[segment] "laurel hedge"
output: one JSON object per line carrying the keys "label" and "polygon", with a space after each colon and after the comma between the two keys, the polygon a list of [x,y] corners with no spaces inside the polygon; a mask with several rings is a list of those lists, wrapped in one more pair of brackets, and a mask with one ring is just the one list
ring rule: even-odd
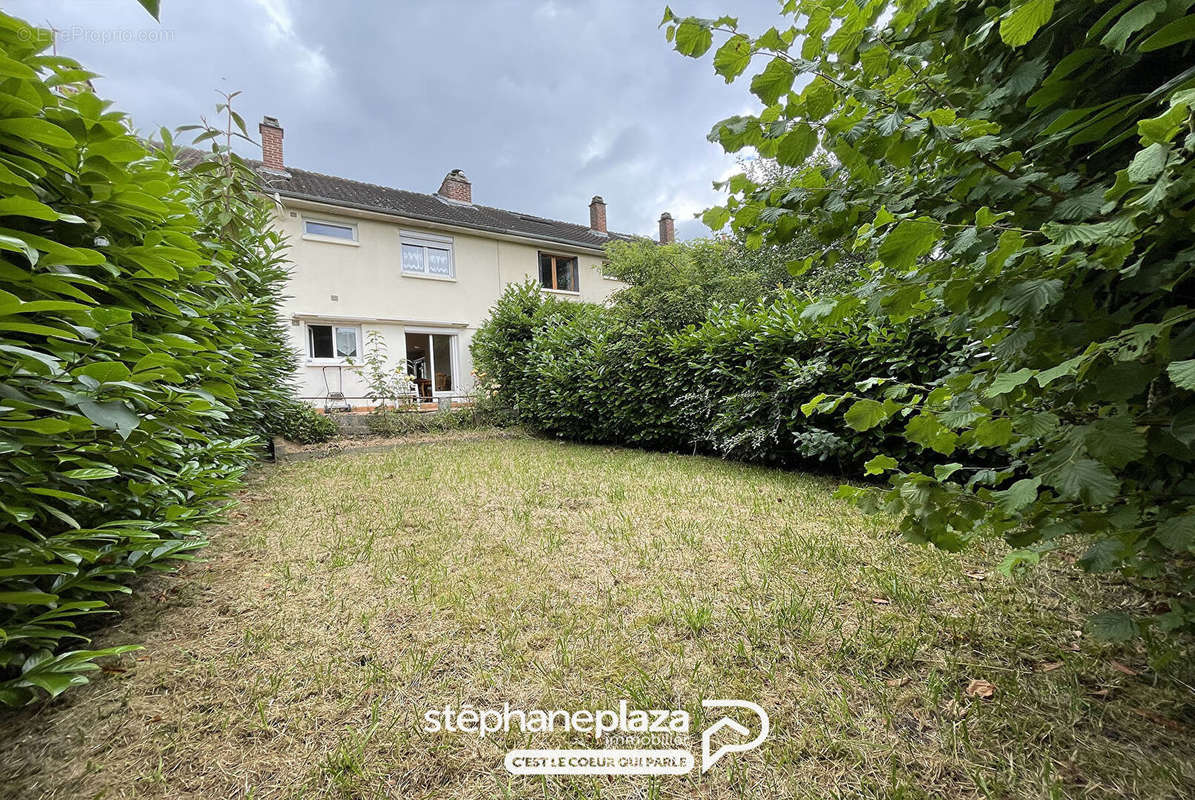
{"label": "laurel hedge", "polygon": [[835,416],[810,420],[800,406],[817,394],[847,391],[878,370],[900,381],[928,381],[953,369],[967,358],[964,345],[934,336],[919,326],[879,325],[864,319],[832,325],[813,324],[800,316],[809,303],[789,293],[766,305],[741,304],[712,310],[704,324],[673,330],[652,320],[628,320],[619,310],[565,301],[543,294],[534,283],[509,286],[473,339],[472,355],[485,389],[509,407],[520,423],[538,431],[578,441],[613,443],[686,452],[701,452],[745,461],[858,473],[877,449],[896,450],[921,463],[934,463],[934,453],[877,430],[859,431]]}
{"label": "laurel hedge", "polygon": [[0,453],[0,704],[23,704],[85,682],[96,658],[130,648],[88,649],[85,634],[138,573],[173,567],[203,543],[199,527],[214,520],[256,452],[270,417],[288,404],[289,356],[277,324],[279,293],[285,274],[281,240],[265,228],[266,216],[240,164],[221,158],[204,158],[183,176],[171,164],[172,148],[150,151],[131,131],[127,119],[90,91],[88,74],[75,61],[49,53],[51,34],[0,14]]}

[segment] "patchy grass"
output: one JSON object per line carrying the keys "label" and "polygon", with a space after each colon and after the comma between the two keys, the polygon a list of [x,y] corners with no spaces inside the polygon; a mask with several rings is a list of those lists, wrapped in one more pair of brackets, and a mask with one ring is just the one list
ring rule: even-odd
{"label": "patchy grass", "polygon": [[[998,549],[953,556],[903,543],[883,524],[831,498],[834,481],[705,459],[506,438],[447,441],[282,465],[260,473],[227,527],[214,531],[206,562],[151,582],[101,644],[142,641],[147,648],[56,704],[8,716],[0,756],[0,793],[15,797],[708,798],[782,797],[990,798],[1190,798],[1195,792],[1190,653],[1102,647],[1079,634],[1085,611],[1103,602],[1139,602],[1128,591],[1060,566],[1014,582],[991,574]],[[755,699],[771,713],[773,734],[758,750],[726,758],[703,777],[532,778],[507,775],[501,757],[512,747],[594,746],[585,736],[427,734],[420,729],[424,710],[449,704],[577,709],[614,707],[624,697],[637,707],[688,708],[700,732],[700,699],[713,697]],[[995,686],[990,699],[967,694],[972,680]]]}

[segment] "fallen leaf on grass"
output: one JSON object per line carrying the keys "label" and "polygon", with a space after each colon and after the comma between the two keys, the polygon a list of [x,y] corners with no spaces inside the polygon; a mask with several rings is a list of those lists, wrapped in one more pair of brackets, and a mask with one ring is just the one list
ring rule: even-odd
{"label": "fallen leaf on grass", "polygon": [[1038,665],[1038,671],[1043,672],[1050,672],[1058,669],[1065,665],[1063,661],[1056,661],[1054,662],[1046,662]]}
{"label": "fallen leaf on grass", "polygon": [[1129,676],[1135,676],[1139,675],[1139,672],[1131,668],[1120,662],[1113,660],[1110,661],[1110,666],[1117,671]]}
{"label": "fallen leaf on grass", "polygon": [[1101,699],[1106,699],[1111,695],[1111,690],[1107,688],[1101,688],[1103,689],[1093,690],[1087,693],[1089,696]]}
{"label": "fallen leaf on grass", "polygon": [[874,604],[881,605],[890,605],[890,601],[886,599],[882,598],[873,598],[872,601]]}
{"label": "fallen leaf on grass", "polygon": [[989,576],[985,573],[981,572],[967,572],[964,574],[968,577],[978,581],[983,581]]}
{"label": "fallen leaf on grass", "polygon": [[908,676],[899,677],[899,678],[890,678],[885,681],[886,685],[894,687],[906,686],[911,681]]}
{"label": "fallen leaf on grass", "polygon": [[995,686],[986,680],[974,679],[968,684],[965,690],[966,695],[970,697],[977,697],[983,699],[991,698],[995,692]]}

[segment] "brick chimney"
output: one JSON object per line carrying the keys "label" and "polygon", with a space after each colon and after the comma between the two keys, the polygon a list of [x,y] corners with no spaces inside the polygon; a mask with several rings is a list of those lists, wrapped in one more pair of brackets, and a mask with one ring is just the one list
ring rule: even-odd
{"label": "brick chimney", "polygon": [[591,230],[603,233],[607,232],[606,204],[601,196],[595,195],[592,199],[589,207],[590,211],[590,226]]}
{"label": "brick chimney", "polygon": [[675,243],[675,236],[674,221],[669,212],[664,212],[659,219],[659,243],[665,245]]}
{"label": "brick chimney", "polygon": [[464,203],[471,203],[471,183],[461,169],[453,169],[446,175],[437,193],[444,198]]}
{"label": "brick chimney", "polygon": [[266,168],[279,171],[285,171],[283,156],[283,129],[276,117],[264,116],[259,126],[259,131],[262,143],[263,163]]}

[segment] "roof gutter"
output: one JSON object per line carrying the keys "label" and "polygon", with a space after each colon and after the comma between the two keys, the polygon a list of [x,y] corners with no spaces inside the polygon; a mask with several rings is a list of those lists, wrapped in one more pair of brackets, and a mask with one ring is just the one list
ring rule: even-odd
{"label": "roof gutter", "polygon": [[263,193],[299,201],[304,204],[320,209],[350,209],[361,213],[360,217],[370,215],[390,220],[417,222],[439,229],[453,231],[480,231],[492,234],[497,238],[523,243],[550,243],[567,245],[572,248],[596,255],[604,255],[605,251],[592,245],[555,237],[538,237],[515,231],[491,226],[450,223],[423,215],[407,214],[399,214],[390,210],[367,205],[340,201],[333,202],[328,199],[284,189],[263,189]]}

